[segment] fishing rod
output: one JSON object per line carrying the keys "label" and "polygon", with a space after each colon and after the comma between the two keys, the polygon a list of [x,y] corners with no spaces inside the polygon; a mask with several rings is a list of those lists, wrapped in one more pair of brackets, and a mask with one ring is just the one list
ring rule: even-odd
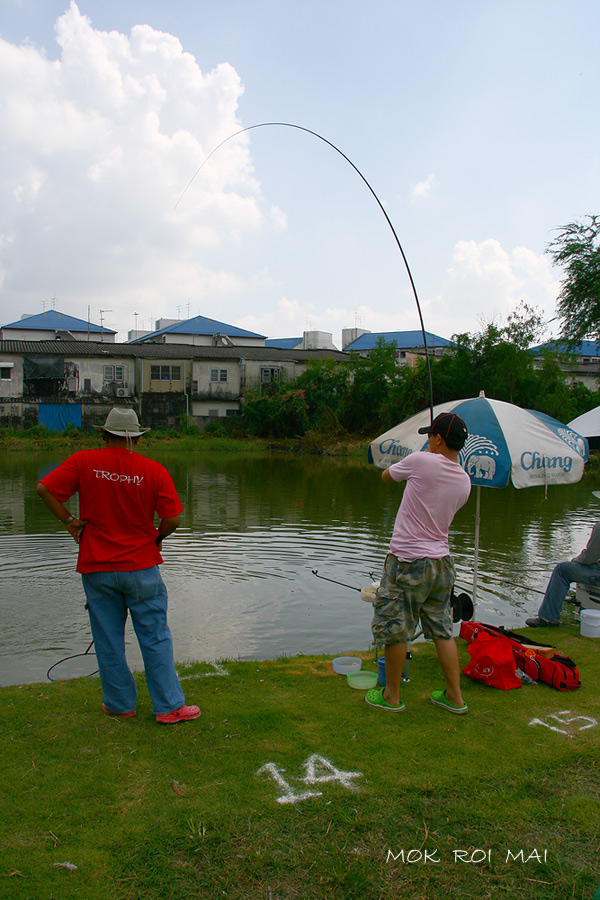
{"label": "fishing rod", "polygon": [[[346,584],[336,580],[329,578],[325,576],[319,575],[318,570],[312,570],[312,574],[321,579],[359,592],[360,593],[362,589],[358,587],[351,585]],[[371,573],[368,574],[372,577]]]}
{"label": "fishing rod", "polygon": [[403,248],[390,218],[379,197],[365,176],[349,157],[337,146],[320,134],[308,128],[288,122],[264,122],[245,127],[230,135],[219,143],[206,157],[191,178],[174,206],[175,211],[190,187],[202,169],[210,159],[225,143],[241,134],[260,128],[273,127],[282,127],[295,129],[315,137],[330,147],[346,161],[358,175],[371,193],[383,214],[388,225],[391,230],[404,263],[415,300],[423,339],[428,378],[429,393],[430,421],[433,422],[433,390],[430,360],[427,338],[420,304],[414,280]]}
{"label": "fishing rod", "polygon": [[[473,604],[471,599],[465,592],[455,595],[453,587],[450,601],[453,612],[455,622],[462,620],[467,621],[471,621],[474,611]],[[374,601],[368,596],[363,596],[363,589],[320,575],[317,570],[311,570],[313,575],[321,579],[359,592],[362,598],[372,602]],[[370,577],[373,578],[373,573],[369,573]]]}

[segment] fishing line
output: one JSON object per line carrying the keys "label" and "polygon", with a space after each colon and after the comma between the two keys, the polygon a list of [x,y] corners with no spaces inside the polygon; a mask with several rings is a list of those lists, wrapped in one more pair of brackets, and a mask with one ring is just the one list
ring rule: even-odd
{"label": "fishing line", "polygon": [[352,168],[359,176],[374,198],[391,230],[403,260],[408,276],[414,297],[418,313],[424,345],[426,363],[428,378],[430,417],[433,422],[433,391],[430,359],[425,328],[420,304],[414,280],[403,248],[389,216],[377,194],[365,176],[349,157],[336,145],[318,133],[308,128],[288,122],[264,122],[243,128],[224,139],[211,151],[198,168],[186,186],[174,207],[174,212],[202,169],[211,158],[225,143],[241,134],[260,128],[277,126],[291,128],[312,135],[336,151]]}
{"label": "fishing line", "polygon": [[[76,654],[72,655],[60,660],[52,665],[48,670],[46,676],[49,681],[52,682],[63,679],[52,678],[50,674],[55,668],[71,660],[82,658],[90,654],[90,656],[95,656],[95,653],[89,654],[95,642],[92,640],[84,653]],[[93,672],[87,673],[89,678],[99,673],[97,667]]]}
{"label": "fishing line", "polygon": [[523,590],[530,591],[541,594],[546,594],[544,590],[539,589],[504,579],[503,579],[500,585],[509,585]]}

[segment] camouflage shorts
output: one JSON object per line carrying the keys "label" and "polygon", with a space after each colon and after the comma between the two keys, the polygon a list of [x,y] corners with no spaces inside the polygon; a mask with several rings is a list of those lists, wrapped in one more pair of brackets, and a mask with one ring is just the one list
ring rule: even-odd
{"label": "camouflage shorts", "polygon": [[430,639],[448,639],[452,637],[452,625],[450,611],[450,599],[455,577],[455,569],[450,555],[440,559],[420,558],[408,561],[399,559],[392,554],[388,554],[374,604],[374,615],[372,621],[372,633],[376,646],[383,646],[410,641],[414,636],[420,619],[424,635]]}

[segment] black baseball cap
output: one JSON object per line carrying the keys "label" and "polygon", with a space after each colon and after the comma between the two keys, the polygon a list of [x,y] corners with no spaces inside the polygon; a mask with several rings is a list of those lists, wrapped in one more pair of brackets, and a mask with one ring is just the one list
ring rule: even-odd
{"label": "black baseball cap", "polygon": [[465,442],[468,436],[468,431],[464,422],[460,417],[453,413],[440,413],[433,421],[430,425],[418,429],[418,433],[423,434],[439,434],[451,447],[453,444],[456,449],[461,449]]}

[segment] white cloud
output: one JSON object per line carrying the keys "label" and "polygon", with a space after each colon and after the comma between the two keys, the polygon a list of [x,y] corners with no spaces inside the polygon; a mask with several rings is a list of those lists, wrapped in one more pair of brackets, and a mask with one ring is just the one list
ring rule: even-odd
{"label": "white cloud", "polygon": [[437,183],[436,174],[432,173],[423,180],[414,185],[411,192],[411,198],[412,202],[416,202],[421,199],[428,197],[432,192]]}
{"label": "white cloud", "polygon": [[459,241],[455,246],[452,260],[441,295],[425,302],[426,321],[435,319],[437,326],[429,329],[445,336],[463,331],[474,332],[478,327],[473,323],[505,322],[507,316],[522,301],[537,309],[547,322],[555,315],[555,303],[559,285],[553,276],[549,260],[525,247],[517,247],[507,252],[497,239],[488,239],[479,243],[472,241]]}
{"label": "white cloud", "polygon": [[226,143],[204,166],[181,200],[182,192],[199,165],[220,142],[241,129],[236,110],[243,88],[236,70],[226,62],[206,74],[177,38],[141,24],[133,27],[129,35],[95,30],[73,1],[55,25],[59,56],[55,60],[30,45],[16,46],[0,39],[0,125],[3,135],[0,174],[0,265],[3,276],[0,323],[15,320],[23,310],[35,311],[55,292],[60,310],[85,318],[88,303],[94,310],[112,306],[111,327],[118,329],[120,340],[133,325],[133,310],[167,316],[174,305],[192,298],[192,315],[199,311],[198,304],[240,290],[239,278],[212,267],[210,252],[266,229],[285,229],[285,216],[278,208],[267,208],[254,173],[245,133]]}

